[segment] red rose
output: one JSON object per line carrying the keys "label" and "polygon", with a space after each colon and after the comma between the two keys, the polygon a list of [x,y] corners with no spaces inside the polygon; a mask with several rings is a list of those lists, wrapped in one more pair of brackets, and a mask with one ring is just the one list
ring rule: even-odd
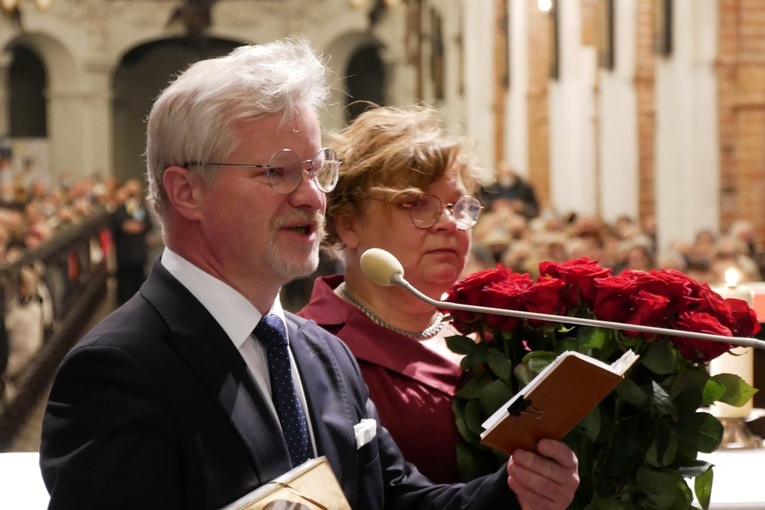
{"label": "red rose", "polygon": [[[490,284],[484,289],[486,306],[509,310],[521,310],[521,296],[524,290],[535,284],[528,274],[510,273],[504,280]],[[519,326],[522,319],[516,317],[495,315],[490,314],[485,316],[485,320],[486,324],[493,328],[501,330],[510,330]]]}
{"label": "red rose", "polygon": [[[632,303],[632,307],[626,320],[628,324],[641,325],[655,327],[664,327],[667,318],[671,300],[668,298],[657,294],[653,294],[644,290],[640,290]],[[626,331],[627,336],[635,337],[640,335],[644,338],[649,339],[656,335],[648,333],[641,333],[634,331]]]}
{"label": "red rose", "polygon": [[654,269],[647,273],[649,275],[667,284],[672,287],[677,289],[677,294],[693,294],[698,292],[704,285],[691,278],[685,274],[675,269]]}
{"label": "red rose", "polygon": [[743,300],[732,298],[726,298],[724,303],[730,312],[733,320],[733,332],[736,336],[747,337],[752,337],[760,331],[761,327],[754,310],[750,308],[747,302]]}
{"label": "red rose", "polygon": [[[562,299],[561,292],[565,284],[562,279],[540,276],[534,284],[523,291],[521,298],[523,306],[529,312],[548,314],[565,315],[566,311],[566,305]],[[531,321],[535,323],[540,321]]]}
{"label": "red rose", "polygon": [[672,300],[672,311],[682,311],[695,308],[700,301],[700,296],[705,292],[704,286],[686,275],[676,270],[670,269],[664,269],[660,270],[652,270],[643,277],[640,281],[640,287],[652,293],[666,297]]}
{"label": "red rose", "polygon": [[673,282],[669,279],[664,279],[662,274],[656,271],[647,272],[631,270],[627,269],[620,274],[621,276],[628,272],[630,279],[634,281],[636,286],[639,290],[643,290],[652,294],[659,295],[671,299],[679,295],[682,295],[685,291],[684,287],[677,285],[677,282]]}
{"label": "red rose", "polygon": [[621,322],[625,322],[631,307],[632,297],[636,291],[635,283],[629,278],[629,274],[623,276],[619,275],[614,277],[606,278],[599,278],[595,279],[595,294],[593,306],[593,311],[598,319],[608,321]]}
{"label": "red rose", "polygon": [[696,311],[708,313],[714,316],[725,326],[732,330],[734,324],[734,320],[730,310],[721,296],[707,287],[700,295],[698,305],[694,307],[689,306],[688,308]]}
{"label": "red rose", "polygon": [[[513,273],[508,269],[504,268],[500,265],[493,269],[489,269],[474,273],[468,276],[454,285],[446,294],[445,301],[457,304],[464,304],[478,306],[485,306],[483,289],[493,283],[503,280]],[[441,310],[451,314],[454,319],[454,325],[461,333],[466,334],[474,330],[469,324],[476,322],[477,317],[477,313],[454,310]]]}
{"label": "red rose", "polygon": [[559,278],[565,282],[565,286],[563,290],[563,299],[570,305],[591,305],[595,297],[595,279],[610,276],[613,270],[602,267],[596,262],[584,257],[579,259],[571,260],[563,263],[547,262],[540,263],[540,275]]}
{"label": "red rose", "polygon": [[483,296],[482,291],[489,284],[503,280],[513,272],[505,268],[498,264],[496,268],[488,269],[474,273],[455,283],[447,293],[446,301],[462,304],[477,305],[482,305]]}
{"label": "red rose", "polygon": [[[709,361],[730,350],[732,345],[728,343],[681,337],[672,337],[673,342],[684,357],[692,361],[701,362]],[[720,323],[718,319],[708,313],[691,311],[681,313],[675,325],[675,329],[725,336],[732,336],[730,329]]]}

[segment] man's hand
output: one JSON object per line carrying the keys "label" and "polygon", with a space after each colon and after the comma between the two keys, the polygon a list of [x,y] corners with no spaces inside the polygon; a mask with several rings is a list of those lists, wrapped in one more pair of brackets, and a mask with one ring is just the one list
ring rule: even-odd
{"label": "man's hand", "polygon": [[508,484],[518,498],[523,509],[544,510],[558,510],[567,508],[572,501],[576,490],[579,484],[578,461],[573,451],[562,442],[549,439],[539,440],[538,447],[539,454],[521,450],[516,450],[512,455],[507,466]]}

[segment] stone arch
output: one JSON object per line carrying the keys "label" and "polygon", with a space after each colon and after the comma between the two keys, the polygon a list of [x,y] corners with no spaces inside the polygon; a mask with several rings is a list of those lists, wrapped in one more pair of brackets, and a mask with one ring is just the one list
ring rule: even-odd
{"label": "stone arch", "polygon": [[45,96],[48,81],[46,69],[44,63],[36,51],[23,44],[16,44],[11,48],[12,56],[8,70],[8,126],[7,133],[12,137],[28,137],[45,138],[47,134],[47,128]]}
{"label": "stone arch", "polygon": [[[60,40],[39,32],[25,32],[8,39],[3,48],[10,66],[14,55],[20,55],[27,60],[33,57],[36,65],[42,67],[36,71],[45,75],[41,84],[38,77],[28,84],[33,89],[42,89],[33,93],[34,97],[23,100],[21,107],[30,111],[23,113],[28,117],[24,123],[33,123],[37,126],[32,130],[28,126],[20,130],[14,127],[13,136],[31,137],[37,140],[33,144],[24,142],[24,146],[33,153],[36,167],[35,172],[51,184],[63,169],[79,168],[79,159],[75,156],[72,148],[77,146],[76,137],[79,133],[77,126],[81,125],[82,112],[77,110],[68,113],[61,108],[62,103],[56,99],[63,95],[73,93],[79,86],[81,75],[73,54]],[[5,82],[1,88],[4,92],[2,109],[9,121],[19,103],[12,105],[11,101],[17,102],[19,98],[14,96],[12,89],[18,87],[18,83],[12,85],[7,81],[12,77],[7,73],[11,70],[6,67]],[[3,118],[3,129],[10,132],[10,127]],[[26,158],[31,155],[20,154],[20,158]]]}
{"label": "stone arch", "polygon": [[46,34],[40,33],[22,33],[9,41],[5,48],[7,50],[12,48],[16,45],[22,45],[35,51],[44,64],[48,77],[49,87],[59,87],[69,89],[76,87],[82,80],[78,72],[74,56],[60,41]]}
{"label": "stone arch", "polygon": [[113,142],[114,150],[113,161],[114,175],[120,183],[132,178],[142,178],[145,172],[144,152],[145,148],[145,121],[155,98],[164,89],[174,76],[192,63],[203,59],[225,54],[244,43],[227,39],[207,38],[200,44],[186,39],[175,38],[171,39],[157,39],[145,42],[126,51],[119,62],[112,79]]}
{"label": "stone arch", "polygon": [[349,122],[370,107],[369,103],[384,105],[386,101],[384,96],[385,70],[380,53],[380,46],[373,44],[367,44],[357,49],[352,56],[348,64],[347,83],[349,94],[345,120]]}
{"label": "stone arch", "polygon": [[[332,56],[330,64],[337,75],[338,80],[332,88],[332,97],[328,106],[328,116],[325,120],[324,127],[331,130],[340,129],[346,122],[349,117],[347,105],[353,100],[372,100],[376,102],[385,103],[384,92],[386,88],[385,77],[385,68],[381,56],[385,46],[371,33],[358,31],[344,34],[332,41],[325,50]],[[383,78],[376,83],[374,93],[364,93],[369,92],[364,83],[354,83],[347,74],[355,58],[358,64],[359,56],[365,53],[377,56],[379,65],[378,70]],[[351,98],[351,86],[358,87],[354,92],[358,97]]]}

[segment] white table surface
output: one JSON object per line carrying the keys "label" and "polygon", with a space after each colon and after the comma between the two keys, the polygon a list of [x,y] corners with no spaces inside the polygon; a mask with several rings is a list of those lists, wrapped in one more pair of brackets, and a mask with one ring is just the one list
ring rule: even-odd
{"label": "white table surface", "polygon": [[41,476],[38,462],[40,455],[36,452],[12,452],[10,453],[0,453],[0,509],[17,510],[46,510],[48,503],[49,497]]}
{"label": "white table surface", "polygon": [[765,448],[745,450],[719,450],[710,454],[700,454],[699,458],[714,464],[714,477],[710,505],[710,509],[731,510],[741,510],[750,509],[765,510]]}
{"label": "white table surface", "polygon": [[[754,450],[719,450],[711,454],[701,454],[699,457],[715,465],[713,487],[710,508],[716,510],[765,510],[765,447]],[[49,498],[41,477],[38,464],[39,456],[37,452],[24,453],[0,453],[0,509],[17,510],[46,510]]]}

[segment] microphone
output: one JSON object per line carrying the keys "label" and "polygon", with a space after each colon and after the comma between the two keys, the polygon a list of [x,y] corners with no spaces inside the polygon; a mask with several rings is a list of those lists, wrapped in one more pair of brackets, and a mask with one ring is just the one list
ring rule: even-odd
{"label": "microphone", "polygon": [[438,308],[515,317],[521,318],[622,330],[629,330],[652,334],[682,337],[726,343],[739,346],[756,348],[765,350],[765,341],[752,338],[738,337],[728,337],[719,335],[615,322],[514,310],[509,310],[473,305],[459,304],[435,300],[422,293],[405,280],[403,267],[400,263],[390,252],[377,248],[372,248],[365,251],[360,258],[361,268],[365,275],[373,282],[382,286],[400,285],[420,299]]}

